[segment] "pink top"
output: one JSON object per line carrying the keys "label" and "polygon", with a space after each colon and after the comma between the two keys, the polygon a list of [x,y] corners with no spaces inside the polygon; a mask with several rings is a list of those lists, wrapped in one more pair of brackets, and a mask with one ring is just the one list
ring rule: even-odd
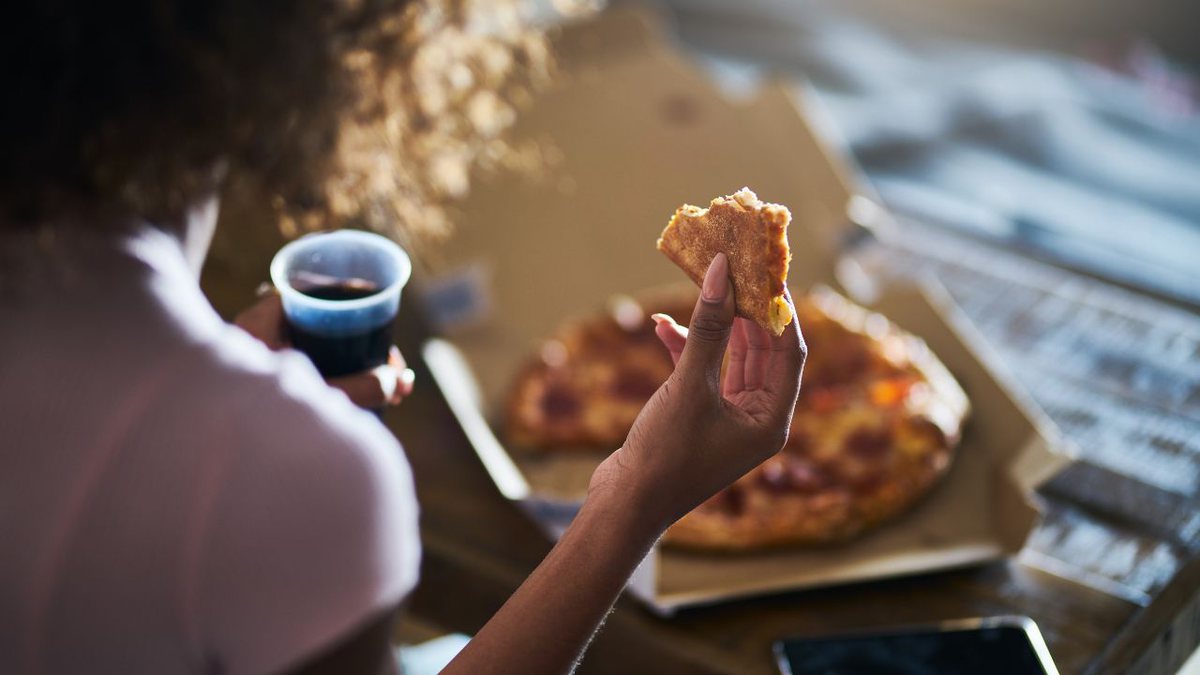
{"label": "pink top", "polygon": [[397,441],[377,419],[325,385],[309,362],[297,352],[272,353],[251,337],[222,321],[203,297],[174,238],[147,228],[118,242],[80,235],[80,241],[56,241],[61,269],[48,269],[52,261],[33,264],[47,278],[0,290],[0,672],[9,673],[264,673],[295,665],[366,623],[374,613],[397,604],[416,582],[419,552],[416,505],[410,472]]}

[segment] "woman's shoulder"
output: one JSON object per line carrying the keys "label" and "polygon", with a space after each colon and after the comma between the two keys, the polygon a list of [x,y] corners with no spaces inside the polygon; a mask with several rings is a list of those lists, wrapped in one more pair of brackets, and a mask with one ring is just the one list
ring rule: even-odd
{"label": "woman's shoulder", "polygon": [[385,450],[393,454],[398,451],[398,443],[374,415],[353,405],[344,394],[328,386],[304,354],[292,350],[272,351],[237,327],[226,326],[196,347],[197,359],[190,375],[196,386],[192,387],[196,406],[221,409],[226,417],[236,422],[240,430],[251,436],[281,436],[305,438]]}
{"label": "woman's shoulder", "polygon": [[410,471],[399,442],[374,414],[357,407],[341,392],[327,385],[306,357],[295,351],[272,352],[233,326],[210,349],[204,392],[199,392],[198,407],[213,409],[213,419],[224,419],[235,466],[251,474],[251,481],[313,483],[304,488],[309,500],[332,493],[398,506],[411,500],[413,490]]}
{"label": "woman's shoulder", "polygon": [[204,384],[195,392],[197,406],[224,422],[225,444],[213,450],[227,454],[209,520],[198,584],[207,597],[200,602],[203,629],[240,671],[276,670],[292,659],[336,640],[364,619],[397,603],[415,584],[420,551],[415,495],[411,474],[398,442],[374,415],[357,408],[339,392],[328,387],[305,357],[295,352],[272,352],[234,327],[204,346],[195,371],[207,371]]}

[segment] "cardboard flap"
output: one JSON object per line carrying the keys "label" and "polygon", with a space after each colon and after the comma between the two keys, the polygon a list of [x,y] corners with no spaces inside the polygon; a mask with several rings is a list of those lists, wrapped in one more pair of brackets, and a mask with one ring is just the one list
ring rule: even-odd
{"label": "cardboard flap", "polygon": [[[579,65],[517,120],[514,135],[546,144],[560,160],[538,180],[507,174],[478,176],[461,208],[461,226],[427,271],[437,275],[472,268],[489,288],[491,315],[453,332],[454,341],[474,356],[488,410],[497,409],[516,366],[510,355],[528,352],[563,319],[593,310],[611,293],[630,293],[680,280],[679,274],[653,247],[672,212],[683,203],[706,204],[711,197],[749,186],[766,200],[787,204],[796,215],[789,236],[793,256],[791,281],[802,288],[818,282],[835,285],[831,252],[812,232],[835,229],[852,194],[847,177],[824,153],[824,148],[799,117],[791,92],[772,86],[752,100],[737,102],[726,101],[708,79],[677,55],[656,45],[622,58],[604,60],[603,68]],[[537,274],[538,301],[522,300],[528,276]],[[585,26],[571,31],[571,37],[590,34]]]}
{"label": "cardboard flap", "polygon": [[955,303],[947,290],[935,277],[925,277],[919,283],[926,305],[941,318],[940,323],[953,332],[956,341],[963,346],[970,358],[981,365],[987,376],[972,386],[978,391],[975,406],[983,405],[1010,411],[1009,416],[1018,416],[1030,430],[1010,466],[1009,471],[1013,480],[1025,494],[1033,494],[1038,487],[1072,463],[1078,453],[1003,364],[1001,360],[965,314]]}
{"label": "cardboard flap", "polygon": [[459,350],[444,340],[434,339],[427,342],[422,349],[422,355],[447,403],[496,486],[507,499],[517,501],[527,499],[531,494],[530,486],[497,439],[484,417],[476,379],[472,370]]}

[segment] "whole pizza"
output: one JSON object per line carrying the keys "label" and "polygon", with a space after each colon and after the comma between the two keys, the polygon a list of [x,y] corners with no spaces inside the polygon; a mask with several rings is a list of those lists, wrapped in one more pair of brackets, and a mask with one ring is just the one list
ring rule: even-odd
{"label": "whole pizza", "polygon": [[[676,547],[717,551],[744,551],[774,546],[825,544],[847,540],[908,510],[949,470],[968,405],[963,391],[921,340],[902,330],[880,314],[866,310],[827,288],[818,288],[794,301],[809,353],[788,441],[782,451],[679,520],[666,532],[663,542]],[[507,430],[511,443],[535,452],[609,452],[621,445],[643,405],[672,372],[671,357],[656,337],[650,312],[665,312],[686,325],[697,297],[690,291],[640,299],[620,298],[605,312],[564,323],[519,374],[508,397]]]}
{"label": "whole pizza", "polygon": [[[778,336],[793,319],[800,321],[809,353],[788,440],[782,451],[680,519],[663,536],[666,544],[695,549],[741,551],[780,545],[817,545],[847,540],[910,509],[948,471],[969,405],[963,391],[921,340],[828,289],[817,289],[795,301],[795,318],[785,296],[790,253],[786,232],[792,216],[786,206],[764,202],[748,188],[714,199],[705,208],[685,204],[675,210],[656,245],[698,285],[716,254],[727,255],[736,302],[735,312]],[[669,298],[618,299],[606,313],[568,322],[542,346],[540,353],[517,377],[509,398],[507,429],[512,443],[542,452],[612,451],[623,443],[641,409],[673,371],[670,355],[655,335],[654,324],[643,306],[687,324],[698,295],[694,291]]]}

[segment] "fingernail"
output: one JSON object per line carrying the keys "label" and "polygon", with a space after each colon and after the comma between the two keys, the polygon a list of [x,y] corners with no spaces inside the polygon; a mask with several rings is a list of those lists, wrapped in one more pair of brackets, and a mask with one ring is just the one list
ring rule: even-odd
{"label": "fingernail", "polygon": [[406,368],[400,372],[399,379],[402,384],[409,388],[411,388],[415,382],[415,373],[411,368]]}
{"label": "fingernail", "polygon": [[707,270],[702,286],[702,296],[705,301],[712,303],[720,303],[724,301],[728,293],[729,285],[729,277],[728,261],[725,253],[717,253]]}
{"label": "fingernail", "polygon": [[653,313],[650,317],[657,324],[661,324],[665,323],[669,325],[676,323],[673,318],[668,315],[660,313]]}
{"label": "fingernail", "polygon": [[388,401],[393,398],[398,387],[398,379],[402,379],[402,375],[398,378],[394,369],[384,365],[374,369],[374,373],[379,382],[384,401]]}

